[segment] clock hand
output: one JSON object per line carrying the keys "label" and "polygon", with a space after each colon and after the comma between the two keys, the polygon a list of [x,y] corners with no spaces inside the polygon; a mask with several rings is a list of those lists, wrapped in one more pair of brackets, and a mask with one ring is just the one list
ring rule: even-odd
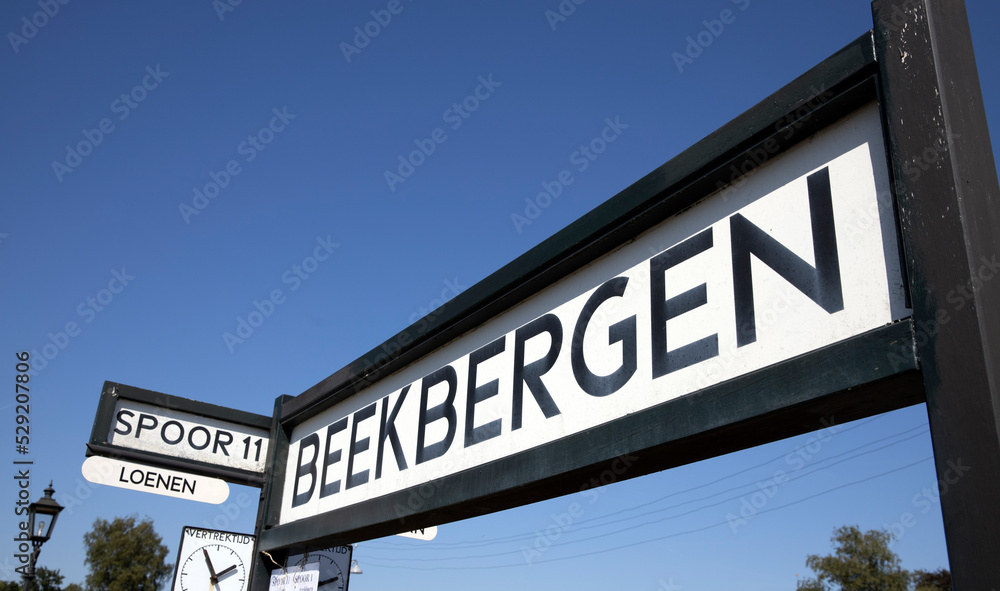
{"label": "clock hand", "polygon": [[209,556],[206,549],[203,546],[202,550],[210,573],[210,581],[212,585],[216,584],[218,580],[218,576],[215,572]]}
{"label": "clock hand", "polygon": [[334,576],[333,578],[320,581],[319,580],[318,586],[321,586],[326,584],[329,583],[337,581],[339,578],[339,576]]}
{"label": "clock hand", "polygon": [[216,580],[221,579],[225,575],[231,572],[236,570],[237,566],[235,563],[234,565],[230,566],[216,573]]}

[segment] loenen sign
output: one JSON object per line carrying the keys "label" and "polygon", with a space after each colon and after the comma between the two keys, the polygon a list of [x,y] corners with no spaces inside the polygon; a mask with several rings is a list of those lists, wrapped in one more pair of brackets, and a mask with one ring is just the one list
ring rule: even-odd
{"label": "loenen sign", "polygon": [[[280,507],[281,525],[414,488],[534,450],[718,384],[893,323],[908,316],[879,114],[876,103],[870,103],[743,177],[739,190],[711,195],[429,354],[296,425],[289,436]],[[412,503],[394,502],[395,518],[405,518],[417,512]]]}

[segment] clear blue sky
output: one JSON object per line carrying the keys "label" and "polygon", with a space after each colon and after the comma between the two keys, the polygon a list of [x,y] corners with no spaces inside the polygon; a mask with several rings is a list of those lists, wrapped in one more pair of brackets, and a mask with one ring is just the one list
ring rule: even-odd
{"label": "clear blue sky", "polygon": [[[871,28],[869,2],[766,2],[759,0],[687,2],[585,2],[554,29],[544,14],[559,2],[401,2],[402,9],[360,52],[345,56],[341,46],[390,2],[244,2],[220,18],[212,1],[67,3],[15,49],[9,41],[40,8],[38,1],[16,0],[0,5],[0,130],[0,228],[2,375],[13,390],[15,352],[62,340],[64,347],[32,380],[32,500],[52,480],[65,510],[39,562],[82,584],[85,574],[82,537],[97,517],[149,516],[175,556],[182,526],[214,524],[251,533],[257,490],[234,487],[226,506],[206,505],[84,483],[80,471],[102,384],[108,380],[268,415],[276,395],[300,393],[407,326],[440,299],[473,284],[576,219]],[[807,553],[825,553],[836,526],[885,527],[911,512],[916,518],[894,545],[907,568],[947,567],[939,507],[921,496],[935,481],[923,405],[851,425],[818,444],[812,434],[607,487],[596,497],[568,497],[445,526],[433,543],[392,538],[361,543],[356,553],[365,573],[351,581],[351,590],[469,588],[573,588],[794,589]],[[575,148],[599,134],[609,116],[629,126],[534,223],[516,229],[510,217],[565,167]],[[972,0],[967,5],[993,138],[1000,127],[999,6],[991,0]],[[802,446],[814,443],[800,478],[782,485],[760,513],[734,532],[725,521]],[[288,299],[244,342],[228,346],[222,336],[275,288],[285,288]],[[728,7],[737,16],[702,54],[680,73],[671,56]],[[410,177],[390,188],[383,174],[440,126],[447,137]],[[0,562],[14,553],[16,483],[1,479]],[[584,511],[532,565],[521,554],[574,502]],[[293,292],[282,276],[313,251],[318,237],[340,245]],[[473,92],[482,76],[496,86],[468,118],[450,119],[447,110]],[[196,214],[182,212],[214,175],[227,185]],[[15,460],[11,393],[0,405],[9,437],[0,457]],[[86,134],[101,141],[90,153],[54,171]],[[116,273],[132,277],[110,302],[92,304]],[[260,134],[265,144],[242,143],[273,122],[277,132]],[[67,322],[77,322],[80,334],[62,339]]]}

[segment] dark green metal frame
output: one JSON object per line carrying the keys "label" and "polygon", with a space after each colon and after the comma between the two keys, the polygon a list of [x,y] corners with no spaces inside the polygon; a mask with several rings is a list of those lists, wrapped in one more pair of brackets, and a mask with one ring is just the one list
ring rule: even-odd
{"label": "dark green metal frame", "polygon": [[[1000,280],[983,280],[984,271],[1000,257],[1000,192],[964,2],[953,0],[878,0],[873,3],[875,45],[879,61],[884,126],[893,167],[916,333],[915,338],[926,398],[938,479],[948,487],[941,504],[954,587],[958,590],[1000,590],[1000,505],[996,501],[1000,494]],[[971,296],[960,309],[949,296],[953,290],[967,288]],[[957,480],[953,465],[969,467]],[[919,179],[907,171],[922,163]]]}
{"label": "dark green metal frame", "polygon": [[[575,491],[624,453],[639,458],[623,477],[632,477],[820,428],[820,417],[855,418],[922,402],[909,322],[903,322],[691,394],[574,436],[435,481],[435,495],[423,500],[420,511],[400,519],[395,507],[406,506],[413,488],[287,525],[277,525],[276,514],[270,516],[260,536],[260,549],[268,550],[359,541],[508,508]],[[417,324],[282,406],[281,424],[287,436],[294,426],[508,309],[731,182],[731,166],[739,168],[766,144],[772,158],[878,98],[877,68],[870,34],[866,34],[804,75],[513,262],[450,301],[421,332]],[[904,360],[893,365],[882,361],[895,342],[911,344],[902,348]],[[271,477],[283,483],[285,466],[276,466]],[[765,383],[768,396],[759,395]]]}
{"label": "dark green metal frame", "polygon": [[[234,484],[261,487],[264,482],[264,473],[223,467],[218,465],[119,446],[109,443],[108,436],[115,421],[115,409],[119,399],[145,403],[164,409],[181,411],[201,417],[213,419],[269,431],[272,423],[272,417],[265,416],[120,384],[108,381],[104,384],[90,440],[87,446],[87,456],[96,455],[154,465],[221,479]],[[269,442],[269,454],[272,446]]]}
{"label": "dark green metal frame", "polygon": [[[927,401],[939,477],[948,478],[949,461],[972,466],[941,499],[952,569],[957,589],[1000,589],[1000,506],[995,501],[1000,491],[1000,283],[977,280],[982,262],[1000,254],[998,187],[964,5],[936,0],[876,0],[873,4],[874,29],[535,248],[453,299],[441,308],[295,398],[276,400],[270,467],[257,534],[258,548],[280,561],[287,552],[350,543],[493,512],[573,492],[628,454],[632,467],[617,479],[629,478],[819,429],[824,416],[843,422]],[[543,446],[432,482],[435,493],[426,499],[416,487],[285,525],[277,523],[290,432],[297,425],[515,305],[732,181],[727,171],[750,160],[752,150],[777,143],[774,157],[874,100],[881,110],[913,317]],[[919,160],[931,146],[939,157],[922,181],[907,184],[907,164]],[[969,285],[972,300],[941,321],[949,289]],[[419,510],[401,518],[395,509],[416,494],[422,499]],[[830,98],[817,102],[817,88]]]}

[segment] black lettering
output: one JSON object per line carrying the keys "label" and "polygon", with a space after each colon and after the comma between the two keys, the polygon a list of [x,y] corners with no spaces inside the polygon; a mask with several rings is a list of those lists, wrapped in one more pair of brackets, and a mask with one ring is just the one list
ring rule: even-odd
{"label": "black lettering", "polygon": [[595,290],[586,303],[577,321],[571,344],[571,363],[576,381],[585,392],[593,396],[601,397],[609,395],[621,389],[628,381],[637,369],[637,350],[636,319],[634,315],[609,327],[609,345],[622,342],[622,365],[610,374],[603,376],[596,375],[589,368],[584,357],[583,345],[586,332],[592,317],[601,304],[613,297],[622,297],[628,282],[628,277],[617,277],[606,282]]}
{"label": "black lettering", "polygon": [[707,285],[703,283],[679,295],[666,300],[665,271],[713,247],[712,227],[696,235],[650,259],[651,328],[652,350],[652,375],[654,379],[718,355],[718,335],[714,334],[677,348],[671,352],[667,350],[667,321],[677,317],[707,303]]}
{"label": "black lettering", "polygon": [[[203,450],[207,448],[211,441],[211,435],[206,427],[200,426],[190,429],[188,436],[188,442],[191,447],[196,450]],[[205,441],[201,446],[194,444],[194,434],[197,432],[203,432],[205,436]]]}
{"label": "black lettering", "polygon": [[475,351],[469,355],[469,366],[465,428],[465,447],[493,438],[501,434],[502,420],[499,418],[480,426],[475,426],[475,405],[496,395],[499,391],[499,380],[495,379],[481,386],[476,386],[478,365],[499,354],[505,350],[505,336],[499,338]]}
{"label": "black lettering", "polygon": [[117,414],[117,423],[125,426],[125,430],[120,430],[116,424],[114,431],[116,434],[123,435],[127,435],[131,433],[132,429],[131,424],[124,420],[122,416],[134,417],[134,412],[127,410],[120,410]]}
{"label": "black lettering", "polygon": [[376,403],[373,403],[354,413],[351,437],[351,443],[349,451],[346,485],[347,489],[363,484],[367,483],[369,479],[369,470],[364,470],[356,475],[353,471],[354,461],[357,454],[361,453],[369,449],[370,438],[366,437],[359,441],[357,439],[358,424],[362,421],[375,415]]}
{"label": "black lettering", "polygon": [[[136,430],[135,438],[139,438],[142,430],[153,430],[157,426],[158,422],[154,416],[146,414],[141,414],[139,420]],[[150,423],[146,423],[147,418],[152,422]]]}
{"label": "black lettering", "polygon": [[830,314],[844,310],[844,306],[828,167],[807,177],[814,258],[817,264],[814,268],[741,215],[737,213],[730,218],[732,247],[734,292],[737,334],[737,346],[743,346],[757,341],[751,265],[751,253]]}
{"label": "black lettering", "polygon": [[[417,439],[416,462],[418,464],[437,458],[446,453],[454,438],[457,426],[457,419],[454,401],[457,390],[457,374],[453,366],[447,365],[424,377],[422,381],[420,410]],[[443,440],[425,447],[425,433],[427,425],[440,419],[446,419],[448,423],[447,434]],[[448,392],[445,401],[431,408],[427,407],[429,390],[434,386],[445,382],[448,386]]]}
{"label": "black lettering", "polygon": [[348,417],[347,416],[328,426],[326,435],[324,460],[323,465],[320,494],[320,499],[339,492],[341,482],[339,479],[329,483],[327,481],[328,468],[341,460],[342,452],[339,448],[330,452],[330,441],[334,435],[346,429]]}
{"label": "black lettering", "polygon": [[[546,314],[518,329],[515,334],[513,380],[513,395],[511,429],[516,430],[522,427],[523,389],[526,384],[546,419],[561,413],[540,377],[551,369],[557,360],[562,343],[563,335],[562,324],[555,314]],[[524,364],[525,345],[527,341],[543,333],[549,333],[551,342],[549,349],[544,357],[527,365]]]}
{"label": "black lettering", "polygon": [[391,414],[388,414],[389,395],[382,399],[382,407],[380,431],[377,453],[375,479],[381,478],[384,445],[387,438],[390,442],[399,472],[407,469],[407,465],[398,433],[395,425],[395,421],[411,385],[407,385],[401,392],[396,401]]}
{"label": "black lettering", "polygon": [[[184,428],[181,423],[175,420],[171,420],[165,423],[164,423],[161,429],[161,439],[166,443],[170,445],[175,445],[184,439]],[[177,439],[173,440],[168,439],[166,432],[168,427],[173,425],[178,428],[179,432]]]}
{"label": "black lettering", "polygon": [[[309,501],[314,491],[317,479],[317,472],[316,463],[319,453],[319,439],[318,434],[312,433],[301,440],[299,450],[296,475],[291,506],[296,507],[304,504]],[[301,493],[299,491],[301,480],[304,475],[310,475],[310,483],[308,489]],[[306,449],[310,447],[314,449],[313,457],[306,465],[302,462]]]}
{"label": "black lettering", "polygon": [[[216,435],[212,453],[216,454],[221,447],[223,454],[228,457],[229,454],[226,448],[234,439],[231,433],[220,429],[216,431]],[[229,438],[225,441],[220,441],[223,436]]]}

